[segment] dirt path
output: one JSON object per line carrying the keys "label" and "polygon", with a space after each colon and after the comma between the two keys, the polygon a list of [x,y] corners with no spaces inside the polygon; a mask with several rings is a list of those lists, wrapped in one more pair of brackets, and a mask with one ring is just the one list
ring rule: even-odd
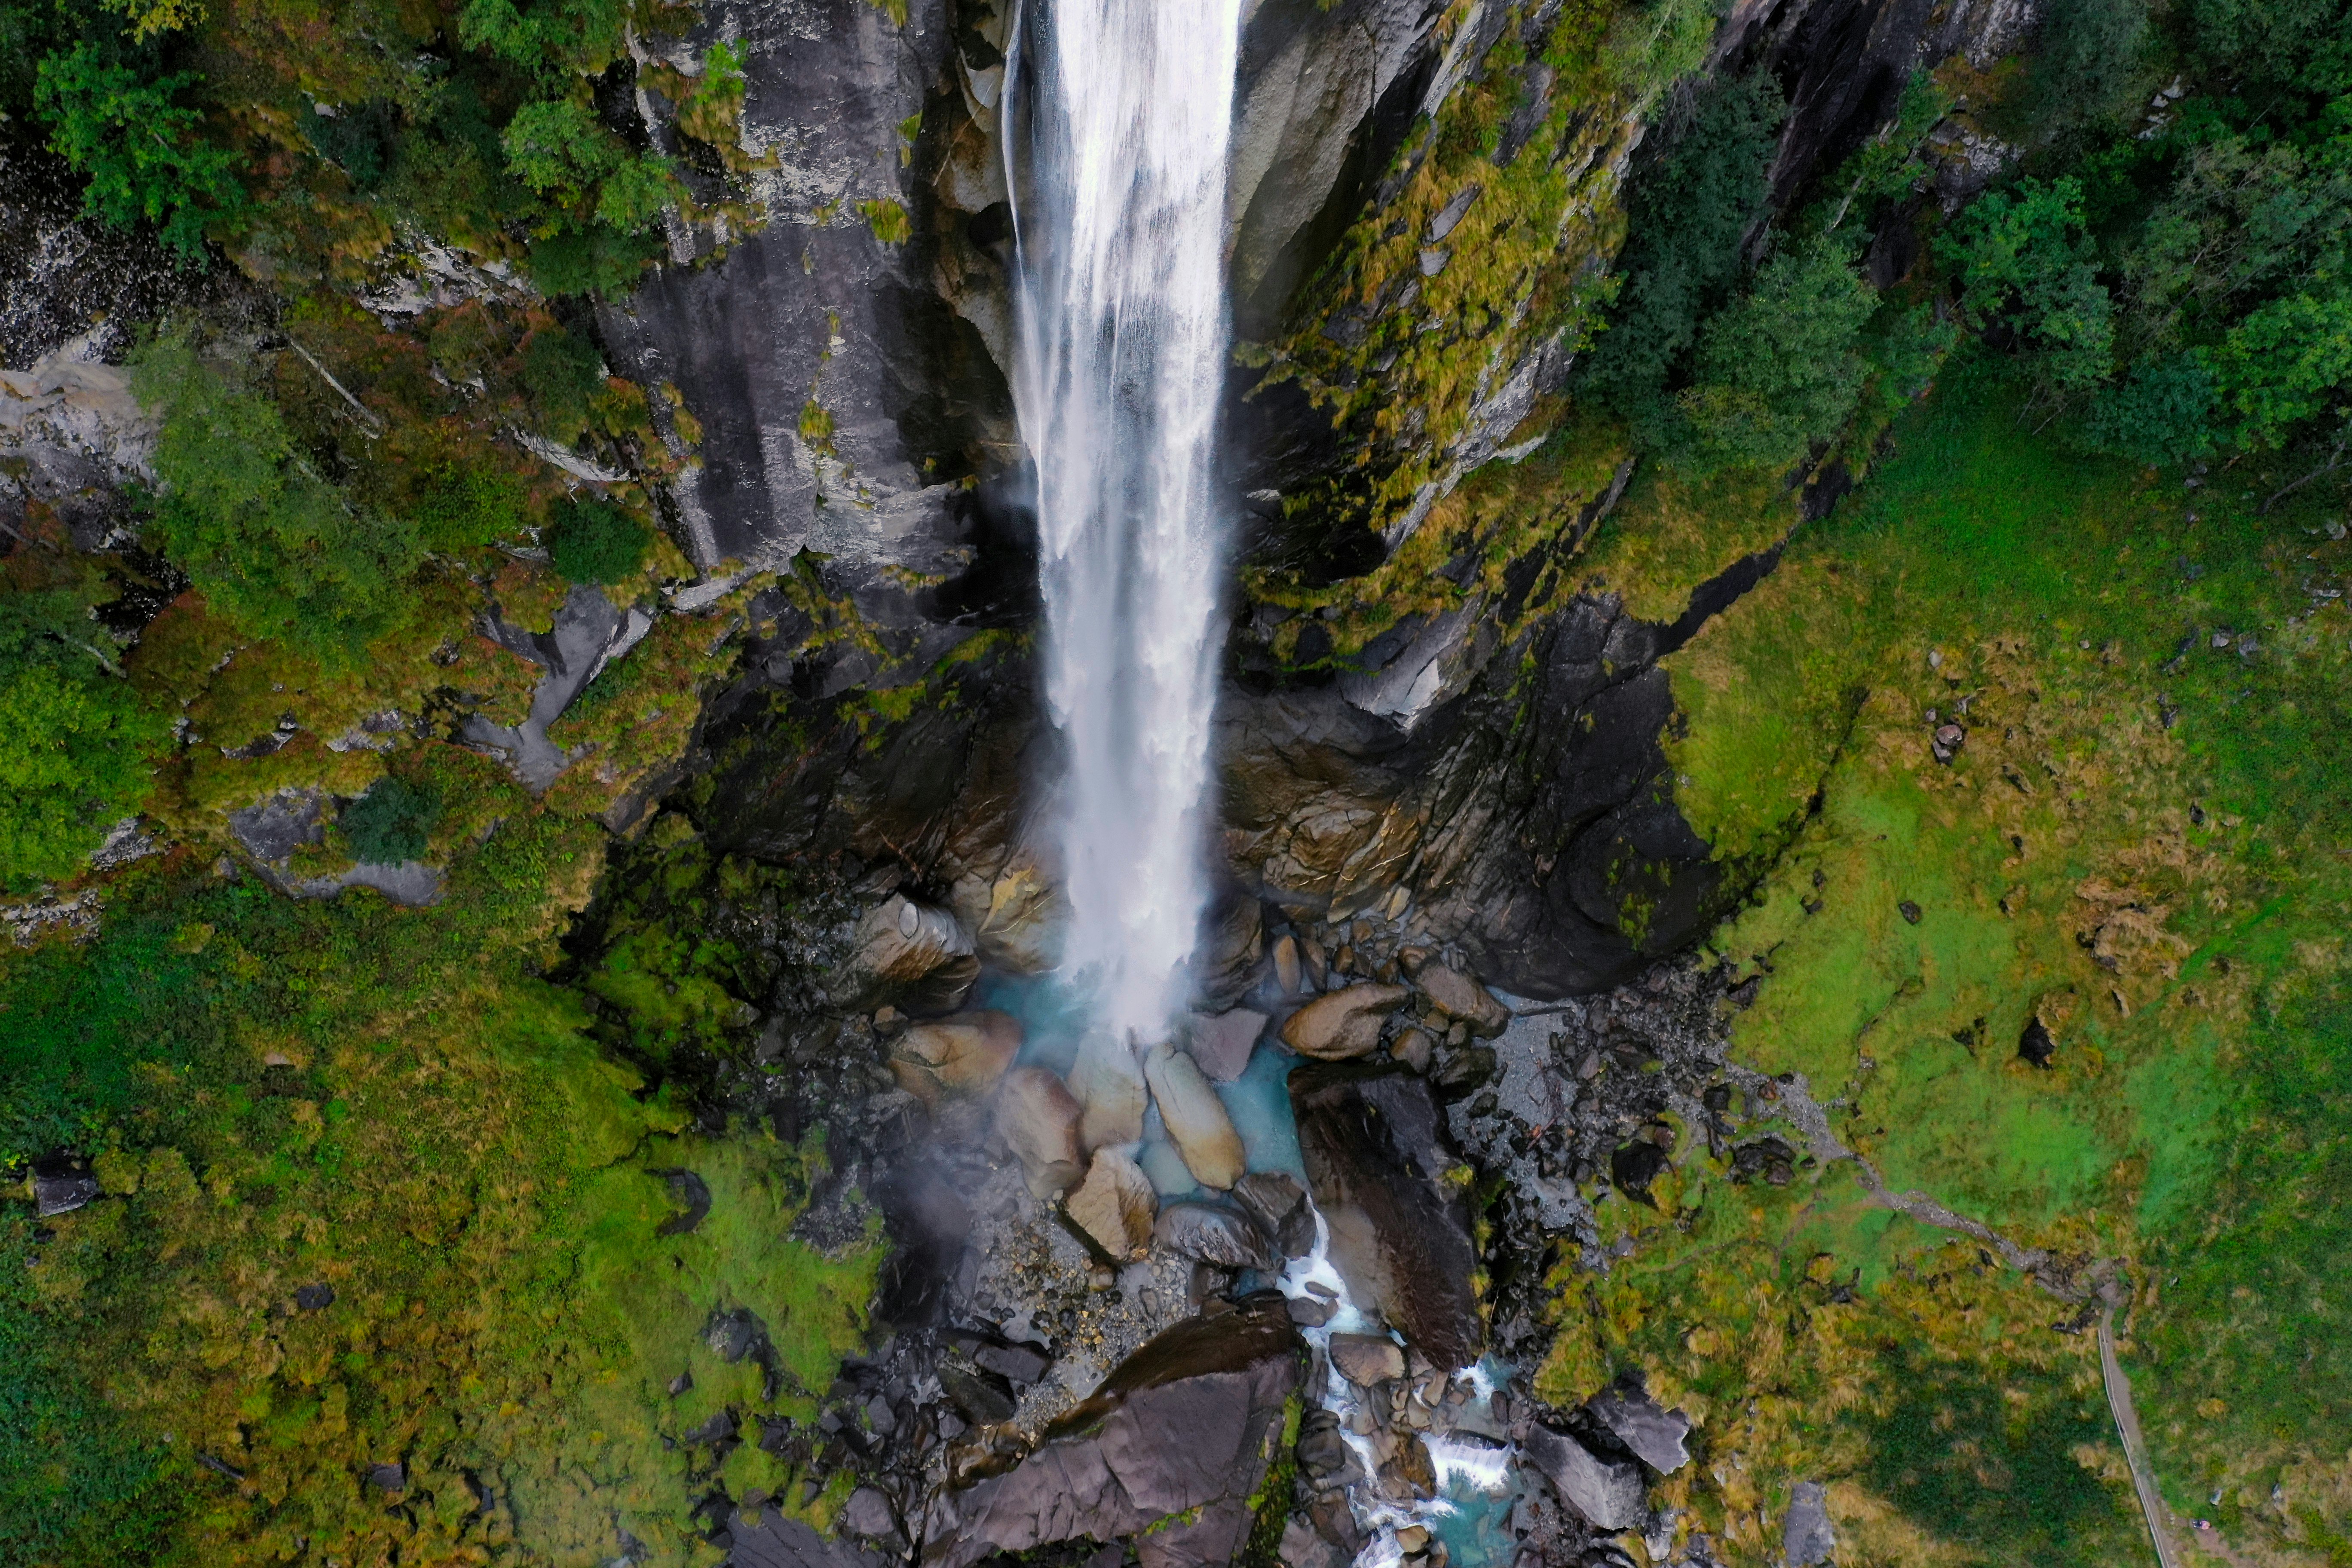
{"label": "dirt path", "polygon": [[2161,1568],[2180,1568],[2166,1522],[2166,1512],[2141,1436],[2127,1375],[2121,1367],[2116,1352],[2113,1328],[2114,1306],[2105,1308],[2098,1323],[2098,1345],[2104,1383],[2110,1408],[2120,1436],[2143,1513]]}
{"label": "dirt path", "polygon": [[[1782,1099],[1780,1112],[1802,1130],[1815,1157],[1825,1164],[1835,1160],[1852,1161],[1873,1199],[1927,1225],[1969,1235],[1999,1252],[2010,1266],[2026,1273],[2046,1290],[2064,1300],[2109,1295],[2108,1278],[2118,1272],[2110,1262],[2095,1265],[2070,1279],[2053,1277],[2044,1268],[2053,1260],[2046,1252],[2020,1246],[1984,1225],[1951,1211],[1923,1194],[1891,1190],[1870,1162],[1845,1146],[1832,1131],[1826,1112],[1812,1097],[1802,1074],[1791,1084],[1776,1085]],[[2182,1568],[2167,1524],[2167,1514],[2140,1433],[2128,1379],[2116,1353],[2113,1326],[2115,1308],[2110,1300],[2100,1313],[2097,1338],[2104,1385],[2159,1568]],[[1733,1066],[1732,1072],[1750,1088],[1761,1087],[1765,1078]]]}

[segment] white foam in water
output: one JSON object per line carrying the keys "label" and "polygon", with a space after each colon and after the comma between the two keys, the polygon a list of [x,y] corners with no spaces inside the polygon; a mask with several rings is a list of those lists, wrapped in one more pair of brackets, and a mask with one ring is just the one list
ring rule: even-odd
{"label": "white foam in water", "polygon": [[1019,270],[1015,400],[1022,433],[1036,462],[1048,705],[1068,750],[1063,845],[1070,922],[1064,966],[1095,988],[1097,1025],[1118,1037],[1151,1042],[1168,1035],[1205,898],[1202,811],[1216,673],[1223,528],[1214,494],[1214,445],[1231,327],[1223,281],[1223,215],[1241,0],[1029,0],[1016,17],[1003,106],[1006,145],[1021,162],[1012,182]]}
{"label": "white foam in water", "polygon": [[[1513,1451],[1434,1436],[1424,1438],[1441,1496],[1402,1507],[1357,1492],[1352,1501],[1359,1521],[1373,1532],[1352,1568],[1398,1568],[1403,1558],[1395,1531],[1413,1523],[1433,1526],[1464,1511],[1448,1493],[1465,1491],[1497,1497],[1511,1489]],[[1314,1247],[1307,1256],[1290,1261],[1275,1283],[1287,1298],[1334,1298],[1339,1305],[1321,1327],[1301,1327],[1302,1335],[1328,1362],[1330,1335],[1376,1331],[1378,1323],[1349,1296],[1344,1278],[1328,1257],[1329,1226],[1309,1199],[1315,1223]],[[1349,1384],[1334,1373],[1325,1378],[1320,1405],[1341,1418],[1340,1433],[1368,1477],[1378,1468],[1370,1440],[1349,1431],[1344,1422],[1356,1405]],[[1487,1368],[1481,1363],[1461,1370],[1481,1398],[1492,1394],[1495,1386]],[[1478,1568],[1475,1563],[1457,1563],[1457,1568]]]}

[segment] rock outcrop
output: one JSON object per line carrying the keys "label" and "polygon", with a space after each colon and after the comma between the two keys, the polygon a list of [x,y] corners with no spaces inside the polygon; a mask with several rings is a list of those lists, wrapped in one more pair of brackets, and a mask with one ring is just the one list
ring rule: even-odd
{"label": "rock outcrop", "polygon": [[1216,1317],[1186,1321],[1149,1342],[1115,1369],[1093,1395],[1048,1426],[1040,1446],[1009,1470],[936,1497],[923,1523],[922,1563],[929,1568],[967,1568],[998,1552],[1021,1554],[1061,1542],[1127,1542],[1144,1568],[1186,1568],[1234,1563],[1256,1521],[1252,1505],[1281,1444],[1285,1409],[1302,1376],[1303,1348],[1279,1300],[1260,1300]]}
{"label": "rock outcrop", "polygon": [[1350,1063],[1308,1063],[1292,1071],[1290,1091],[1301,1150],[1315,1201],[1329,1227],[1328,1256],[1347,1281],[1350,1299],[1374,1308],[1433,1363],[1447,1370],[1468,1366],[1483,1351],[1486,1335],[1471,1279],[1478,1268],[1460,1157],[1453,1149],[1427,1081],[1398,1066]]}

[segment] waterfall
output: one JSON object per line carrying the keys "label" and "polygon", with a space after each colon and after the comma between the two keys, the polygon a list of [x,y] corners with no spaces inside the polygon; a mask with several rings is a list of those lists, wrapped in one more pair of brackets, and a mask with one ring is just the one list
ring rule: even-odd
{"label": "waterfall", "polygon": [[1070,920],[1063,968],[1093,991],[1096,1025],[1114,1041],[1157,1041],[1171,1027],[1205,899],[1203,803],[1219,648],[1223,528],[1214,490],[1214,445],[1230,329],[1223,253],[1226,171],[1242,0],[1026,0],[1014,22],[1003,108],[1006,145],[1013,161],[1018,333],[1014,395],[1021,430],[1036,464],[1048,709],[1066,744],[1062,847]]}

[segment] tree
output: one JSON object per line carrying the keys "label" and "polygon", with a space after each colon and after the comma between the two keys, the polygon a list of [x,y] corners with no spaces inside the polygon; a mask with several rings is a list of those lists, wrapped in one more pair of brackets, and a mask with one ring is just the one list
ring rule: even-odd
{"label": "tree", "polygon": [[161,416],[153,465],[161,488],[155,524],[166,550],[214,608],[256,637],[282,637],[329,662],[350,663],[393,618],[400,588],[424,555],[413,523],[356,506],[298,452],[275,406],[207,363],[184,327],[161,334],[133,356],[133,387],[142,402]]}
{"label": "tree", "polygon": [[1958,267],[1968,310],[1980,324],[2004,327],[2025,347],[2037,376],[2061,394],[2080,393],[2105,381],[2113,368],[2115,327],[2111,299],[2091,262],[2091,248],[2084,220],[2082,183],[2071,177],[2047,182],[2025,178],[2011,190],[1987,194],[1964,211],[1938,248]]}
{"label": "tree", "polygon": [[1853,413],[1870,367],[1856,348],[1862,331],[1876,309],[1876,297],[1833,246],[1822,243],[1777,256],[1759,269],[1751,291],[1711,317],[1701,333],[1694,384],[1676,399],[1689,426],[1689,439],[1677,463],[1697,468],[1756,465],[1785,467],[1803,458],[1811,447],[1837,434]]}
{"label": "tree", "polygon": [[175,103],[178,95],[202,79],[188,73],[146,78],[97,41],[86,40],[39,61],[35,91],[37,111],[52,126],[51,145],[90,181],[83,195],[87,211],[120,226],[143,220],[155,226],[164,242],[191,260],[201,259],[206,226],[234,215],[245,203],[237,179],[238,155],[202,136],[199,111]]}

